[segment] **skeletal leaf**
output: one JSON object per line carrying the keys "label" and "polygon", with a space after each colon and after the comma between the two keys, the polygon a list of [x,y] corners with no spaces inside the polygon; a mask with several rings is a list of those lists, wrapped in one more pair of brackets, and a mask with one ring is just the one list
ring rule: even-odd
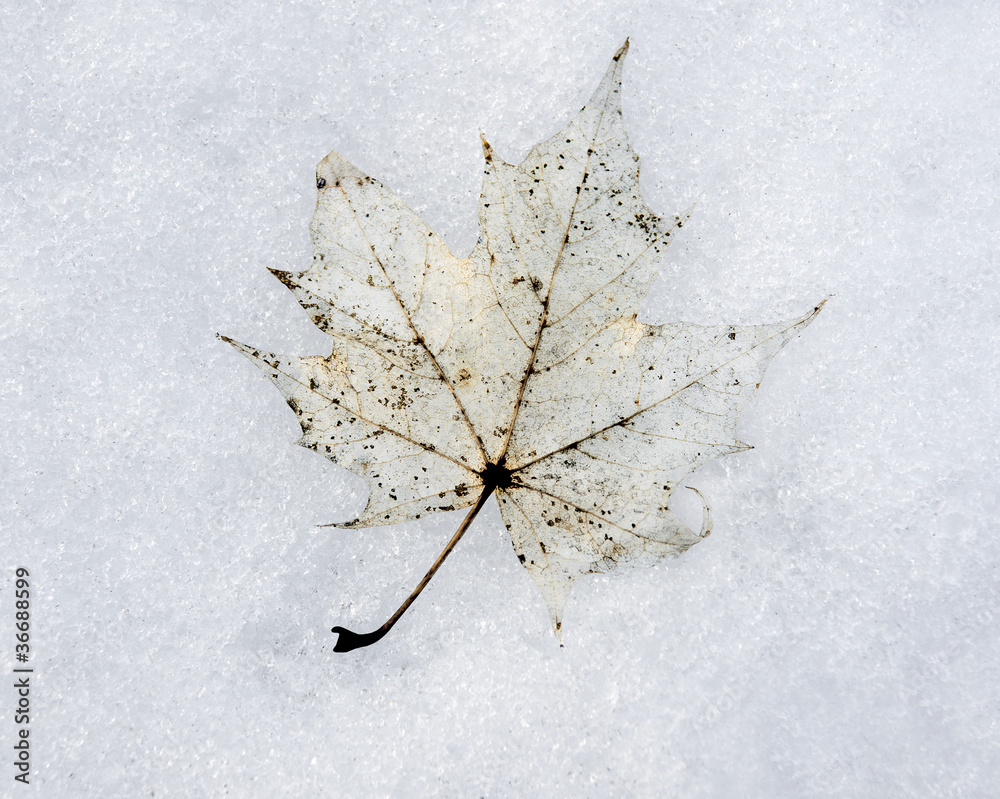
{"label": "skeletal leaf", "polygon": [[441,511],[476,506],[424,582],[377,636],[344,649],[378,640],[414,598],[494,490],[517,556],[541,588],[557,634],[570,586],[580,576],[678,555],[710,533],[708,509],[701,531],[692,531],[669,509],[672,492],[685,476],[713,457],[748,448],[735,437],[738,418],[753,396],[770,361],[819,311],[819,306],[797,319],[763,326],[646,325],[635,318],[666,249],[688,215],[659,218],[639,194],[639,159],[628,143],[621,110],[621,74],[627,43],[616,55],[593,97],[564,129],[532,150],[519,165],[505,163],[484,140],[485,167],[479,210],[482,237],[468,257],[459,259],[395,194],[333,151],[317,167],[318,202],[312,222],[314,263],[302,273],[275,272],[318,326],[332,337],[330,356],[278,356],[226,339],[259,366],[284,395],[303,428],[298,443],[363,476],[371,493],[363,513],[344,527],[388,525]]}

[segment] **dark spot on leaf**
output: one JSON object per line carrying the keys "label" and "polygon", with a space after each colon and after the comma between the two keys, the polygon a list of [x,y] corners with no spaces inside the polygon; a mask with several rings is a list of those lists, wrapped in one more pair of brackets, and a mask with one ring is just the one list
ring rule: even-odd
{"label": "dark spot on leaf", "polygon": [[511,472],[503,465],[503,459],[498,463],[490,463],[479,473],[484,485],[484,490],[490,490],[494,487],[500,489],[504,489],[508,488],[513,484]]}

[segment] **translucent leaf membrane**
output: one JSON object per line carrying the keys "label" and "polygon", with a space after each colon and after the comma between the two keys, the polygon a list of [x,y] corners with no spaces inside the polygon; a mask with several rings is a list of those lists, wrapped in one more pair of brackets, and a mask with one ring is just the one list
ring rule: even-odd
{"label": "translucent leaf membrane", "polygon": [[759,326],[645,325],[635,319],[667,248],[688,214],[660,217],[646,205],[639,192],[639,159],[628,142],[621,108],[621,77],[627,44],[616,55],[592,98],[561,131],[535,147],[519,165],[507,164],[486,141],[479,213],[482,235],[468,258],[457,258],[428,226],[389,189],[332,152],[317,167],[318,202],[312,222],[313,263],[301,273],[276,272],[319,328],[331,336],[331,355],[307,357],[275,356],[232,342],[276,384],[297,416],[303,432],[299,443],[364,477],[370,489],[368,505],[350,527],[385,525],[472,505],[475,516],[484,492],[495,490],[516,554],[543,592],[556,632],[574,579],[584,574],[649,563],[679,554],[709,533],[709,515],[698,533],[689,529],[668,509],[674,487],[708,459],[747,448],[736,437],[736,425],[774,356],[820,309],[788,322]]}

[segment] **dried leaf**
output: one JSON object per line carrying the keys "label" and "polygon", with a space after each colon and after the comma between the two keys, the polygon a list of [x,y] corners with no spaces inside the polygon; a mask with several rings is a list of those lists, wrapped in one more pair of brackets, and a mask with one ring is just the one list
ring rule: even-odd
{"label": "dried leaf", "polygon": [[364,477],[371,492],[366,508],[348,527],[387,525],[476,504],[476,512],[494,489],[517,556],[543,592],[556,632],[572,582],[582,575],[678,555],[711,532],[707,508],[702,530],[694,533],[669,508],[672,491],[687,475],[712,457],[747,449],[735,436],[736,425],[772,358],[820,309],[788,322],[759,326],[646,325],[635,317],[657,271],[661,256],[688,216],[658,217],[639,196],[639,159],[628,143],[621,110],[621,72],[627,44],[619,51],[590,101],[562,131],[533,149],[519,165],[507,164],[484,141],[485,165],[479,212],[482,236],[468,258],[458,258],[395,194],[333,152],[317,168],[318,201],[312,224],[314,264],[301,274],[275,272],[334,345],[330,357],[277,356],[232,341],[280,388],[303,428],[299,443]]}

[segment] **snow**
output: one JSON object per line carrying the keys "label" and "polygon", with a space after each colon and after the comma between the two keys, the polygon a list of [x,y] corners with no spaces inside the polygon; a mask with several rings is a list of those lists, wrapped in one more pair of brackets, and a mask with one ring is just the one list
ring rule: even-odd
{"label": "snow", "polygon": [[[47,797],[330,796],[595,796],[775,797],[990,796],[1000,775],[1000,624],[997,599],[998,344],[1000,11],[986,3],[654,3],[360,4],[340,0],[275,4],[15,3],[0,34],[0,82],[7,112],[0,123],[0,259],[7,269],[1,299],[0,558],[5,611],[0,668],[12,676],[14,567],[32,573],[32,786],[4,790]],[[376,628],[413,587],[456,528],[462,512],[365,532],[316,527],[354,515],[364,504],[362,481],[293,444],[298,426],[281,398],[216,332],[286,353],[321,353],[329,344],[267,268],[300,271],[309,261],[315,166],[332,148],[394,189],[460,254],[475,244],[482,132],[500,155],[514,162],[578,110],[628,35],[623,105],[648,204],[665,215],[696,205],[644,307],[646,321],[749,325],[794,317],[829,296],[822,315],[775,360],[738,431],[755,449],[712,462],[688,479],[712,503],[714,534],[675,562],[578,582],[564,616],[564,649],[551,634],[542,597],[517,560],[492,502],[409,613],[378,646],[335,655],[330,627]],[[13,688],[5,689],[0,744],[14,745]],[[697,528],[699,498],[678,490],[676,510]]]}

